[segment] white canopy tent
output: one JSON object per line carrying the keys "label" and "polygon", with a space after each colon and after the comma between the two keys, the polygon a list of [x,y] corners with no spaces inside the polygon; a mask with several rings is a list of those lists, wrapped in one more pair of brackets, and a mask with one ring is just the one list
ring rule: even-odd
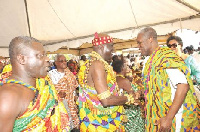
{"label": "white canopy tent", "polygon": [[146,26],[151,26],[156,29],[158,35],[165,35],[179,29],[191,29],[196,31],[200,31],[200,1],[198,0],[146,0],[72,0],[19,0],[0,0],[0,56],[8,56],[8,45],[12,38],[23,35],[35,37],[43,42],[48,51],[54,51],[66,45],[69,48],[75,48],[80,47],[83,43],[92,41],[94,32],[105,32],[115,38],[126,39],[131,39],[135,37],[140,29]]}

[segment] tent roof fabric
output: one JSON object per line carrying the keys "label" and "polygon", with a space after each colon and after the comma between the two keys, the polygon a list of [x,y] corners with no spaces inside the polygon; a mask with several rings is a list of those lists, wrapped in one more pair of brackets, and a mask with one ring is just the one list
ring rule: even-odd
{"label": "tent roof fabric", "polygon": [[94,32],[105,32],[115,38],[126,39],[130,39],[135,38],[139,30],[147,26],[151,26],[156,29],[158,35],[164,35],[172,32],[178,29],[182,29],[184,28],[199,31],[200,29],[200,0],[169,0],[165,1],[155,0],[150,1],[148,0],[140,0],[136,1],[132,0],[72,0],[26,0],[22,1],[16,0],[0,0],[0,19],[1,17],[0,26],[0,56],[8,56],[8,46],[12,38],[23,35],[24,36],[31,36],[40,40],[45,44],[48,51],[54,51],[63,46],[67,46],[69,48],[75,48],[80,47],[83,43],[92,41]]}

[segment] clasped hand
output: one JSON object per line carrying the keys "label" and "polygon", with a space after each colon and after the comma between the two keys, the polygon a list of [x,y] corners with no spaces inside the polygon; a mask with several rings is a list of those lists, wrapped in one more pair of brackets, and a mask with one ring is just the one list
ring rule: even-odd
{"label": "clasped hand", "polygon": [[161,126],[159,128],[159,132],[170,132],[172,124],[172,120],[167,118],[166,116],[161,118],[157,121],[156,121],[154,125],[157,126]]}

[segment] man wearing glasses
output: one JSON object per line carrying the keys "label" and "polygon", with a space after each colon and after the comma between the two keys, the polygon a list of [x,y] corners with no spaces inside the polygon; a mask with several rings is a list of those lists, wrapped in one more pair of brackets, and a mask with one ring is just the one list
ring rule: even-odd
{"label": "man wearing glasses", "polygon": [[67,62],[65,56],[61,54],[57,54],[55,57],[55,61],[56,69],[51,70],[49,73],[49,75],[57,91],[61,101],[63,101],[64,104],[69,114],[70,118],[70,125],[72,132],[74,131],[78,131],[79,125],[79,118],[77,113],[78,111],[77,106],[75,102],[75,96],[76,96],[75,92],[77,87],[78,87],[78,82],[77,84],[76,78],[73,74],[67,67]]}
{"label": "man wearing glasses", "polygon": [[[141,54],[145,56],[150,56],[145,65],[143,72],[143,76],[145,101],[146,123],[145,127],[146,131],[155,132],[166,132],[195,131],[200,131],[200,126],[198,114],[199,110],[198,102],[194,91],[193,84],[191,79],[189,70],[182,59],[178,56],[173,51],[166,47],[159,47],[157,39],[157,34],[155,30],[151,27],[147,27],[139,32],[137,38],[137,42],[141,51]],[[170,46],[176,47],[176,44],[178,47],[178,43],[172,42]]]}

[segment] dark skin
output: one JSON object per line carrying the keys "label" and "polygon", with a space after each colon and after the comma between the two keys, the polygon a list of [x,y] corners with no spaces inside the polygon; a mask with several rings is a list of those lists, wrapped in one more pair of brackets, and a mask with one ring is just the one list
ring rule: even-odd
{"label": "dark skin", "polygon": [[[178,83],[177,88],[173,102],[166,116],[160,118],[154,125],[158,125],[159,127],[159,132],[169,132],[171,128],[172,124],[172,121],[178,111],[183,103],[184,100],[186,96],[189,89],[189,85],[187,84],[179,84]],[[145,36],[145,34],[144,32],[140,32],[137,37],[137,42],[141,51],[141,54],[144,55],[151,55],[158,47],[158,43],[156,39],[151,36]]]}
{"label": "dark skin", "polygon": [[[103,63],[99,61],[93,61],[91,66],[89,67],[89,71],[87,79],[88,85],[95,88],[98,94],[102,93],[106,91],[107,91],[107,84],[106,80],[107,74],[105,71],[105,69]],[[94,51],[95,51],[100,54],[105,61],[110,60],[112,56],[113,48],[113,43],[109,43],[107,44],[96,46],[93,47]],[[117,96],[111,95],[111,96],[105,99],[100,100],[103,106],[106,107],[116,105],[122,105],[124,104],[128,101],[126,96]]]}
{"label": "dark skin", "polygon": [[[35,95],[34,91],[33,91],[28,88],[18,84],[4,84],[4,85],[0,87],[0,128],[1,132],[12,132],[15,119],[24,113],[32,100],[33,100]],[[49,65],[48,61],[49,61],[48,57],[47,57],[43,47],[41,43],[35,42],[33,42],[31,48],[27,48],[29,49],[27,53],[22,54],[18,54],[14,60],[10,60],[12,61],[12,74],[9,79],[21,80],[22,81],[31,85],[35,87],[36,85],[36,78],[42,77],[46,77]]]}
{"label": "dark skin", "polygon": [[[117,76],[116,79],[117,83],[119,87],[120,88],[121,88],[129,93],[134,93],[134,90],[133,92],[132,87],[130,81],[126,78],[120,77],[122,76]],[[122,66],[121,70],[122,71],[116,74],[120,75],[125,76],[126,72],[126,70],[125,66]]]}
{"label": "dark skin", "polygon": [[[133,94],[135,98],[135,103],[133,104],[138,105],[140,101],[138,100],[140,96],[140,93],[138,92],[133,91],[132,89],[131,82],[130,83],[129,79],[121,77],[122,76],[117,76],[116,79],[117,83],[119,87],[120,88],[121,88],[126,91],[128,92],[126,93]],[[117,73],[117,74],[125,76],[126,72],[126,67],[123,66],[121,70],[121,72]]]}

